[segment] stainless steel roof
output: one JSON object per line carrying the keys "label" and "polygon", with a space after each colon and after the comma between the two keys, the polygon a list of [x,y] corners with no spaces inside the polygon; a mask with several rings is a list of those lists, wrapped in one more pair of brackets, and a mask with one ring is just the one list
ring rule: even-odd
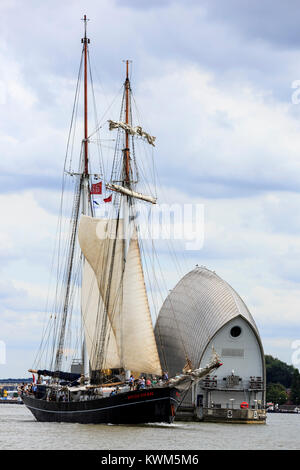
{"label": "stainless steel roof", "polygon": [[173,375],[180,372],[186,361],[186,356],[192,361],[193,367],[198,367],[203,353],[208,343],[224,324],[235,318],[240,316],[249,322],[256,334],[260,343],[258,330],[253,318],[244,302],[231,286],[212,271],[204,267],[197,267],[182,278],[168,296],[161,309],[155,327],[155,334],[162,366],[168,369],[169,374]]}

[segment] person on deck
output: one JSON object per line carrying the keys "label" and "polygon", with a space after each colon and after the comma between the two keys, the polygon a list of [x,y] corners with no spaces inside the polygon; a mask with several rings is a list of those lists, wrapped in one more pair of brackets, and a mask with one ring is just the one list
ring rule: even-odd
{"label": "person on deck", "polygon": [[164,371],[162,379],[165,381],[169,380],[168,379],[168,374],[169,373],[165,372]]}
{"label": "person on deck", "polygon": [[151,381],[152,386],[155,387],[156,386],[158,381],[157,378],[158,377],[153,377]]}
{"label": "person on deck", "polygon": [[133,390],[134,388],[134,382],[135,380],[133,375],[131,373],[130,379],[129,377],[129,382],[130,390]]}
{"label": "person on deck", "polygon": [[80,376],[80,380],[79,381],[81,386],[83,386],[85,383],[85,376],[83,374]]}

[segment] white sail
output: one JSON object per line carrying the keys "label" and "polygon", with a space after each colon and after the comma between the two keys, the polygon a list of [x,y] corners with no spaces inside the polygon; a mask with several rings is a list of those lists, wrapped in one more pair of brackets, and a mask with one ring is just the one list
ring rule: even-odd
{"label": "white sail", "polygon": [[[97,345],[101,339],[106,352],[101,363],[101,368],[106,369],[117,368],[121,367],[120,359],[117,348],[115,336],[112,330],[109,318],[107,318],[103,301],[99,291],[97,280],[93,270],[87,260],[85,260],[83,273],[81,302],[82,308],[82,317],[84,330],[85,340],[92,370],[99,370],[99,361]],[[105,333],[103,338],[99,338],[97,332],[101,331],[102,327]],[[106,328],[104,328],[104,322],[106,322]]]}
{"label": "white sail", "polygon": [[124,358],[127,369],[138,372],[145,372],[153,374],[162,375],[161,367],[154,335],[151,317],[146,290],[138,242],[135,231],[131,240],[127,256],[123,285],[123,306],[122,310],[124,343]]}
{"label": "white sail", "polygon": [[124,266],[123,257],[123,240],[119,236],[123,229],[121,221],[92,218],[92,217],[82,215],[80,221],[78,233],[79,242],[83,253],[86,259],[92,268],[96,277],[99,293],[106,308],[107,313],[117,345],[117,349],[120,355],[121,349],[121,321],[120,316],[122,296],[122,282]]}
{"label": "white sail", "polygon": [[94,271],[97,281],[100,295],[107,309],[107,313],[116,342],[116,347],[124,368],[132,370],[136,373],[141,372],[157,374],[161,374],[161,368],[156,345],[148,302],[144,280],[138,243],[135,233],[130,242],[125,269],[124,265],[124,241],[122,237],[123,229],[123,221],[98,219],[87,216],[81,216],[78,235],[82,252]]}

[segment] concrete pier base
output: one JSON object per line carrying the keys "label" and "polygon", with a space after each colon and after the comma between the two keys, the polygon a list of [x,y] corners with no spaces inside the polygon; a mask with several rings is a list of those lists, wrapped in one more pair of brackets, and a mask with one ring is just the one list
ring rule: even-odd
{"label": "concrete pier base", "polygon": [[261,409],[230,409],[214,408],[192,407],[180,407],[176,415],[176,421],[200,421],[207,422],[249,424],[266,424],[266,411]]}

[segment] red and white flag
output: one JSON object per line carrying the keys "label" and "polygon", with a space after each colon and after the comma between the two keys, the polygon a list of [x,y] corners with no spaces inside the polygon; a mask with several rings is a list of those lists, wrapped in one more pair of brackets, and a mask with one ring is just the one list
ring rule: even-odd
{"label": "red and white flag", "polygon": [[100,183],[92,184],[91,187],[91,194],[102,194],[102,182],[98,182]]}

